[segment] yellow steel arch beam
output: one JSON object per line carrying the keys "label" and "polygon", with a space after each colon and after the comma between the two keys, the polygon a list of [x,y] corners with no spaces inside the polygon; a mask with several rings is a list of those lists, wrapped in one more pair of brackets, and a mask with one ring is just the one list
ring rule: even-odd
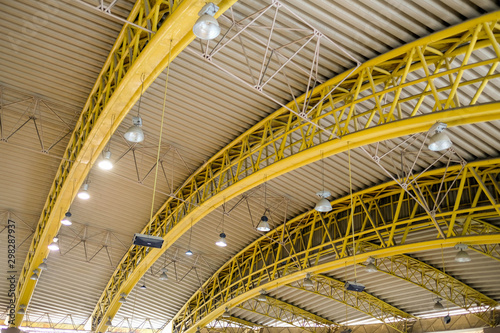
{"label": "yellow steel arch beam", "polygon": [[[315,88],[309,96],[302,96],[287,106],[297,112],[309,99],[323,102],[310,113],[310,122],[304,122],[285,108],[281,108],[248,130],[215,155],[188,178],[175,193],[176,197],[169,198],[141,232],[163,237],[167,244],[162,250],[149,250],[132,246],[123,258],[102,294],[93,314],[99,320],[115,314],[119,307],[118,301],[120,293],[128,293],[161,254],[194,224],[224,202],[268,180],[318,160],[323,155],[327,157],[347,150],[347,141],[353,148],[384,140],[426,131],[437,121],[445,121],[449,127],[500,119],[500,103],[486,104],[482,94],[490,82],[500,76],[489,71],[499,63],[500,49],[498,45],[500,11],[461,24],[413,42],[364,63],[348,78],[342,81],[349,72],[340,75]],[[485,60],[483,55],[475,55],[485,48],[492,49],[494,56]],[[472,90],[475,96],[469,100],[458,98],[464,88],[470,95]],[[459,66],[452,66],[457,59],[463,59]],[[318,124],[329,132],[322,131],[311,123]],[[434,84],[435,79],[441,81],[438,89]],[[330,92],[341,81],[342,83],[336,91]],[[105,325],[99,325],[98,331],[105,329]],[[477,73],[488,73],[480,78]],[[454,80],[459,75],[462,80]],[[470,59],[482,59],[475,62]],[[418,77],[410,81],[411,76]]]}
{"label": "yellow steel arch beam", "polygon": [[250,299],[238,305],[239,308],[277,320],[313,333],[317,331],[318,327],[332,329],[340,326],[340,325],[328,319],[322,317],[296,306],[269,296],[266,296],[267,300],[266,302],[262,302],[255,299]]}
{"label": "yellow steel arch beam", "polygon": [[366,292],[358,292],[346,290],[344,285],[345,283],[325,275],[318,274],[310,277],[315,282],[313,288],[306,288],[303,284],[303,280],[299,280],[295,283],[288,286],[326,297],[333,300],[349,306],[374,318],[391,327],[395,330],[402,333],[406,333],[406,320],[414,320],[417,318],[410,314],[389,304],[378,298]]}
{"label": "yellow steel arch beam", "polygon": [[[79,118],[60,164],[40,218],[16,288],[16,310],[21,304],[28,305],[36,285],[35,281],[28,278],[48,254],[47,246],[58,232],[62,215],[67,211],[74,195],[72,188],[81,186],[92,165],[96,160],[112,135],[139,97],[141,86],[141,77],[144,77],[144,86],[148,87],[159,75],[171,60],[175,58],[194,38],[192,27],[204,2],[199,0],[141,0],[136,3],[128,17],[128,21],[149,29],[155,33],[150,33],[128,24],[123,27],[102,69]],[[220,7],[217,17],[238,0],[214,0]],[[22,314],[17,314],[14,321],[9,322],[10,326],[19,326],[23,318]],[[162,17],[167,19],[161,23]]]}
{"label": "yellow steel arch beam", "polygon": [[[442,230],[450,232],[451,237],[436,240],[436,230],[431,219],[414,199],[394,181],[376,186],[353,194],[353,220],[357,229],[354,235],[350,235],[350,196],[332,201],[333,211],[323,215],[314,210],[296,217],[262,237],[247,247],[218,270],[204,285],[201,292],[196,292],[174,318],[176,332],[191,331],[194,325],[203,325],[219,315],[225,306],[231,307],[256,296],[260,289],[270,289],[299,280],[307,272],[321,273],[342,267],[346,264],[355,264],[353,257],[349,255],[353,250],[353,236],[356,240],[356,263],[360,263],[369,257],[382,258],[401,254],[453,246],[461,242],[471,245],[500,243],[500,228],[481,222],[479,218],[498,217],[500,189],[496,188],[492,179],[497,179],[500,173],[500,159],[470,162],[461,173],[461,165],[429,171],[419,177],[418,182],[421,186],[421,199],[430,203],[435,197],[434,189],[444,185],[453,200],[444,200],[435,216]],[[489,310],[497,303],[477,292],[469,291],[461,296],[467,298],[460,304],[484,304]],[[385,211],[399,211],[397,220],[393,221],[384,218],[377,212]],[[495,200],[480,195],[483,186],[491,192]],[[479,175],[484,180],[483,184],[478,184],[473,174]],[[386,247],[372,242],[395,245]],[[450,220],[451,216],[456,216],[453,226]],[[372,223],[363,223],[369,216]],[[446,285],[451,288],[456,286]]]}
{"label": "yellow steel arch beam", "polygon": [[[381,258],[377,260],[377,266],[379,271],[396,277],[417,285],[462,308],[467,310],[480,305],[485,305],[485,309],[480,311],[474,311],[473,315],[478,317],[490,325],[494,324],[496,319],[491,316],[492,314],[491,310],[498,306],[497,302],[457,279],[434,267],[414,258],[404,255],[398,255],[394,256]],[[500,232],[500,228],[496,228],[497,232]]]}

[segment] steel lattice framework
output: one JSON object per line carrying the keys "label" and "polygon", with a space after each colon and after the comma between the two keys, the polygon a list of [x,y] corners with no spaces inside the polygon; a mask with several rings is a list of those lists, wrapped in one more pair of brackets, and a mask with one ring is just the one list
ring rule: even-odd
{"label": "steel lattice framework", "polygon": [[[492,311],[498,304],[496,301],[479,292],[466,284],[440,270],[417,259],[404,255],[397,255],[395,256],[382,258],[378,259],[377,264],[379,271],[386,273],[412,283],[433,293],[455,305],[467,310],[483,305],[483,308],[478,311],[474,311],[474,315],[490,325],[494,325],[496,320],[492,315]],[[498,228],[496,232],[500,232]]]}
{"label": "steel lattice framework", "polygon": [[[296,112],[303,109],[304,103],[318,106],[310,110],[306,108],[310,122],[305,122],[285,108],[280,109],[251,128],[215,155],[188,178],[175,193],[176,198],[170,197],[141,232],[163,237],[168,245],[159,251],[132,246],[122,260],[107,285],[93,313],[98,319],[115,315],[119,306],[118,300],[120,293],[128,293],[161,254],[194,224],[224,202],[268,180],[315,161],[347,150],[347,141],[352,148],[384,140],[425,131],[438,120],[453,126],[500,119],[500,103],[485,103],[482,94],[486,86],[500,75],[494,73],[500,59],[498,11],[461,24],[413,42],[364,63],[347,78],[349,71],[334,78],[316,88],[306,96],[302,96],[287,105]],[[491,49],[491,57],[484,59],[484,52],[476,52],[486,48]],[[475,91],[472,98],[463,98],[471,94],[471,90]],[[330,91],[340,82],[338,89]],[[478,78],[480,72],[488,73]],[[465,88],[468,94],[460,94]]]}
{"label": "steel lattice framework", "polygon": [[[202,326],[219,316],[224,307],[232,307],[257,295],[260,289],[272,289],[301,279],[306,272],[321,273],[350,264],[360,263],[369,257],[382,258],[413,252],[452,246],[460,242],[472,245],[483,244],[496,244],[500,242],[500,228],[479,219],[498,217],[500,190],[491,179],[497,179],[500,172],[500,159],[468,163],[463,173],[460,165],[427,172],[420,176],[418,182],[423,194],[421,199],[432,202],[436,190],[443,186],[448,189],[448,195],[435,216],[442,230],[449,231],[452,236],[444,239],[436,239],[437,231],[431,218],[413,197],[394,181],[355,193],[352,197],[353,206],[351,211],[351,197],[340,198],[332,202],[334,210],[323,215],[313,210],[291,220],[262,237],[247,247],[218,270],[188,302],[174,318],[174,326],[177,332],[190,331],[194,325]],[[430,289],[441,294],[446,289],[445,297],[465,308],[482,303],[487,311],[497,303],[465,286],[445,278],[442,283]],[[408,274],[420,274],[424,276],[423,281],[435,281],[436,270],[421,266],[410,270]],[[478,175],[483,182],[477,182],[474,175]],[[355,233],[351,234],[352,223],[354,223]],[[355,259],[351,255],[356,251]]]}
{"label": "steel lattice framework", "polygon": [[[36,285],[29,277],[47,255],[48,251],[47,246],[59,230],[61,217],[68,209],[75,194],[72,189],[81,186],[92,165],[96,160],[114,132],[138,99],[141,91],[141,76],[145,87],[149,86],[175,57],[195,38],[191,30],[204,3],[196,0],[141,0],[136,3],[127,19],[131,24],[124,25],[98,77],[72,134],[46,201],[16,288],[16,313],[21,304],[28,305]],[[216,16],[220,15],[232,5],[236,0],[213,1],[219,4],[220,9]],[[12,326],[19,326],[23,318],[22,314],[16,314],[15,322],[9,324]]]}
{"label": "steel lattice framework", "polygon": [[318,327],[329,328],[335,328],[340,326],[340,325],[332,321],[312,313],[308,311],[288,303],[266,295],[267,302],[263,302],[256,299],[250,299],[238,305],[239,308],[255,313],[286,323],[295,327],[301,328],[306,331],[315,332]]}
{"label": "steel lattice framework", "polygon": [[311,277],[314,282],[314,287],[311,289],[304,287],[302,279],[289,286],[320,295],[341,303],[346,304],[352,308],[362,312],[382,322],[396,330],[403,333],[406,332],[406,321],[416,319],[415,317],[393,306],[366,292],[357,292],[346,290],[344,285],[345,283],[322,274],[318,274]]}

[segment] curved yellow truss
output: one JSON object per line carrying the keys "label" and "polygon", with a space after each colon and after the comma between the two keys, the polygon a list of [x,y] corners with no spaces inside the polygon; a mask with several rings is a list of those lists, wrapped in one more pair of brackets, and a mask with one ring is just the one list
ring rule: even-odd
{"label": "curved yellow truss", "polygon": [[[104,318],[113,317],[121,306],[118,301],[120,293],[128,293],[147,270],[163,253],[172,244],[194,224],[224,202],[262,183],[264,179],[268,180],[320,159],[322,153],[327,157],[347,150],[347,140],[353,148],[380,141],[426,131],[437,121],[445,121],[449,127],[500,119],[500,103],[487,103],[482,94],[489,81],[500,76],[494,73],[499,61],[500,51],[497,39],[499,12],[495,12],[439,32],[411,43],[364,63],[334,91],[330,93],[332,87],[344,79],[348,72],[340,75],[319,86],[307,96],[302,96],[287,106],[298,111],[307,100],[323,101],[315,110],[310,110],[310,122],[305,122],[283,107],[251,128],[218,153],[191,175],[175,193],[176,198],[169,198],[142,231],[145,233],[163,237],[167,244],[162,250],[150,250],[132,246],[119,264],[96,305],[93,315],[96,331],[105,331]],[[464,88],[474,91],[474,96],[468,100],[458,98]],[[484,59],[482,51],[486,47],[493,51],[494,57]],[[484,76],[477,78],[477,72],[487,72]],[[317,124],[329,132],[324,132],[313,124]],[[441,80],[439,87],[434,83]],[[467,79],[472,72],[473,79]],[[472,62],[476,58],[481,60]]]}

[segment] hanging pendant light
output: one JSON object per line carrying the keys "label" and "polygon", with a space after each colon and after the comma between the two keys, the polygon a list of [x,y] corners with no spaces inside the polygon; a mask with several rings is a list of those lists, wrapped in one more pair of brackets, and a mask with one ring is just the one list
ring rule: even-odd
{"label": "hanging pendant light", "polygon": [[25,308],[26,310],[26,305],[22,304],[19,305],[19,311],[18,309],[17,314],[25,315],[24,314],[26,313]]}
{"label": "hanging pendant light", "polygon": [[127,302],[126,298],[127,294],[123,293],[121,293],[120,296],[119,303],[123,304]]}
{"label": "hanging pendant light", "polygon": [[70,211],[67,211],[65,214],[65,215],[61,221],[61,225],[62,224],[66,226],[68,226],[72,225],[71,215],[72,217],[72,215]]}
{"label": "hanging pendant light", "polygon": [[321,191],[316,193],[316,194],[320,199],[317,203],[315,207],[315,210],[319,212],[328,212],[332,210],[332,207],[330,201],[326,199],[332,195],[329,191]]}
{"label": "hanging pendant light", "polygon": [[222,247],[226,247],[227,245],[226,238],[226,234],[223,232],[221,232],[219,236],[219,238],[216,243],[217,246]]}
{"label": "hanging pendant light", "polygon": [[33,272],[33,273],[30,278],[32,280],[37,281],[39,279],[38,272],[39,274],[39,270],[38,269],[34,269]]}
{"label": "hanging pendant light", "polygon": [[456,255],[455,257],[455,261],[460,263],[469,262],[471,261],[471,257],[469,255],[466,251],[468,249],[468,245],[459,243],[455,247],[455,249],[459,250]]}
{"label": "hanging pendant light", "polygon": [[145,136],[143,131],[141,127],[142,127],[142,118],[139,116],[134,116],[132,120],[133,125],[130,127],[124,135],[125,139],[130,142],[137,143],[144,141]]}
{"label": "hanging pendant light", "polygon": [[265,302],[267,301],[267,292],[265,290],[261,290],[259,295],[257,299],[258,301]]}
{"label": "hanging pendant light", "polygon": [[212,2],[205,4],[198,14],[199,18],[196,22],[193,27],[193,33],[199,38],[203,40],[211,40],[215,38],[219,35],[221,30],[219,25],[217,21],[214,16],[220,8]]}
{"label": "hanging pendant light", "polygon": [[108,317],[108,320],[106,322],[106,326],[112,326],[111,317]]}
{"label": "hanging pendant light", "polygon": [[161,272],[162,270],[162,272],[159,277],[159,280],[164,281],[168,280],[167,270],[166,268],[162,268]]}
{"label": "hanging pendant light", "polygon": [[444,310],[444,307],[442,303],[441,304],[442,298],[437,297],[439,298],[434,299],[436,300],[435,301],[433,308],[435,310]]}
{"label": "hanging pendant light", "polygon": [[444,131],[448,125],[439,121],[438,123],[434,124],[428,132],[432,134],[429,140],[428,148],[432,151],[440,151],[448,149],[452,146],[452,142],[448,136]]}
{"label": "hanging pendant light", "polygon": [[370,273],[377,272],[378,270],[378,269],[375,264],[376,260],[374,258],[370,257],[367,261],[367,265],[365,266],[365,270]]}
{"label": "hanging pendant light", "polygon": [[314,287],[314,284],[312,280],[311,279],[311,274],[309,273],[307,273],[305,279],[304,277],[303,284],[304,288],[310,288]]}
{"label": "hanging pendant light", "polygon": [[256,229],[259,231],[263,232],[267,232],[271,230],[269,225],[268,218],[266,215],[263,215],[261,218],[259,223]]}
{"label": "hanging pendant light", "polygon": [[103,170],[110,170],[113,168],[113,164],[110,159],[111,157],[111,152],[112,151],[108,150],[104,152],[104,156],[102,160],[98,163],[99,168]]}
{"label": "hanging pendant light", "polygon": [[90,197],[90,195],[88,191],[89,186],[88,182],[87,182],[83,184],[82,188],[77,195],[79,199],[88,200]]}
{"label": "hanging pendant light", "polygon": [[53,241],[48,247],[49,250],[53,251],[57,251],[59,250],[58,241],[58,237],[55,237],[54,236]]}
{"label": "hanging pendant light", "polygon": [[315,207],[315,210],[319,212],[328,212],[332,210],[332,208],[331,203],[326,199],[332,196],[330,192],[325,190],[324,173],[324,161],[323,152],[321,152],[322,170],[322,191],[317,192],[316,194],[320,199],[317,203]]}
{"label": "hanging pendant light", "polygon": [[193,252],[189,249],[188,249],[185,254],[189,256],[192,256],[193,254]]}
{"label": "hanging pendant light", "polygon": [[40,271],[44,271],[48,269],[47,262],[46,264],[47,260],[45,257],[42,262],[42,263],[39,264],[38,268]]}
{"label": "hanging pendant light", "polygon": [[222,315],[223,318],[230,318],[230,316],[231,316],[228,308],[226,306],[224,313]]}

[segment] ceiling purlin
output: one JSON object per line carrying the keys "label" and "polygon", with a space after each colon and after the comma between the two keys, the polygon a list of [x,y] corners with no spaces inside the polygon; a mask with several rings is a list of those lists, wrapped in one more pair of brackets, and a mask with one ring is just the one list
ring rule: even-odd
{"label": "ceiling purlin", "polygon": [[[453,227],[456,237],[443,239],[436,238],[437,232],[434,223],[416,201],[394,181],[379,185],[353,194],[353,216],[351,220],[350,196],[334,200],[332,211],[322,215],[314,210],[299,216],[276,228],[247,247],[220,268],[191,298],[173,319],[177,331],[192,331],[193,325],[203,326],[227,307],[235,306],[256,296],[260,289],[269,290],[301,279],[306,272],[319,273],[339,268],[343,265],[360,263],[370,257],[381,258],[389,257],[408,259],[396,256],[410,251],[415,252],[453,246],[460,242],[468,244],[495,244],[500,242],[499,228],[480,221],[477,217],[497,216],[495,205],[486,196],[470,203],[477,191],[477,186],[471,172],[461,172],[461,165],[429,171],[419,176],[419,181],[428,184],[423,190],[422,199],[432,203],[433,184],[442,185],[442,176],[446,173],[445,184],[456,201],[443,203],[437,215],[441,228],[446,231],[450,225],[446,222],[455,213],[457,218]],[[473,304],[485,306],[488,310],[496,306],[496,302],[453,278],[443,275],[443,285],[438,284],[439,289],[429,288],[434,292],[442,293],[446,290],[452,290],[450,296],[442,296],[469,311]],[[494,188],[490,180],[498,177],[500,160],[495,159],[468,163],[465,170],[472,169],[486,181],[485,186]],[[418,275],[428,271],[430,275],[441,273],[419,262],[420,270],[410,271]],[[395,245],[386,247],[379,244],[379,235],[386,241],[391,237]],[[401,210],[397,223],[392,223],[391,212]],[[458,189],[463,177],[467,178],[463,190]],[[360,206],[360,201],[372,209],[367,212]],[[366,223],[368,213],[372,217],[374,223]],[[481,318],[491,325],[491,320],[478,313]],[[467,224],[462,223],[469,215],[473,219]],[[355,240],[356,255],[353,259],[353,240]],[[386,212],[387,216],[381,217],[376,211]],[[354,236],[350,231],[352,224],[355,228]],[[459,302],[459,297],[466,298]],[[402,210],[398,206],[408,208]],[[454,202],[459,202],[458,208]],[[400,265],[399,269],[407,267]]]}
{"label": "ceiling purlin", "polygon": [[[480,104],[483,88],[474,88],[477,82],[489,83],[491,75],[468,81],[453,81],[454,74],[460,75],[469,70],[474,71],[473,77],[477,77],[477,69],[499,63],[500,51],[494,58],[469,64],[470,55],[488,46],[497,51],[498,43],[494,34],[490,34],[489,30],[495,31],[499,28],[496,22],[500,16],[499,11],[463,23],[408,44],[364,63],[354,73],[346,72],[315,88],[307,98],[303,95],[286,105],[299,111],[309,99],[323,99],[322,103],[311,113],[308,122],[304,122],[286,108],[281,108],[251,128],[215,155],[187,179],[177,191],[179,198],[169,198],[146,225],[142,232],[163,237],[167,244],[161,251],[136,251],[133,246],[124,257],[96,306],[97,320],[115,312],[118,295],[134,286],[143,274],[169,246],[203,217],[226,201],[268,180],[325,157],[374,142],[426,131],[438,120],[447,123],[449,127],[491,120],[500,118],[499,106],[495,103]],[[476,90],[476,96],[468,101],[461,101],[461,109],[453,102],[463,86]],[[432,94],[431,87],[435,79],[442,79],[448,83],[437,89],[441,96],[447,96],[445,100],[441,100],[423,99]],[[407,76],[412,73],[421,74],[417,80],[406,81]],[[451,69],[450,64],[459,61],[461,55],[467,55],[466,59]],[[124,270],[131,263],[137,263],[131,272]],[[431,65],[436,68],[432,74],[424,75]],[[315,125],[320,125],[328,131],[319,130]],[[332,90],[339,82],[343,82],[338,89]],[[419,58],[417,48],[422,52],[423,58]],[[426,88],[422,91],[420,84],[425,84]],[[457,43],[456,35],[462,36]],[[423,92],[415,95],[414,90]],[[441,70],[444,65],[447,70]]]}

